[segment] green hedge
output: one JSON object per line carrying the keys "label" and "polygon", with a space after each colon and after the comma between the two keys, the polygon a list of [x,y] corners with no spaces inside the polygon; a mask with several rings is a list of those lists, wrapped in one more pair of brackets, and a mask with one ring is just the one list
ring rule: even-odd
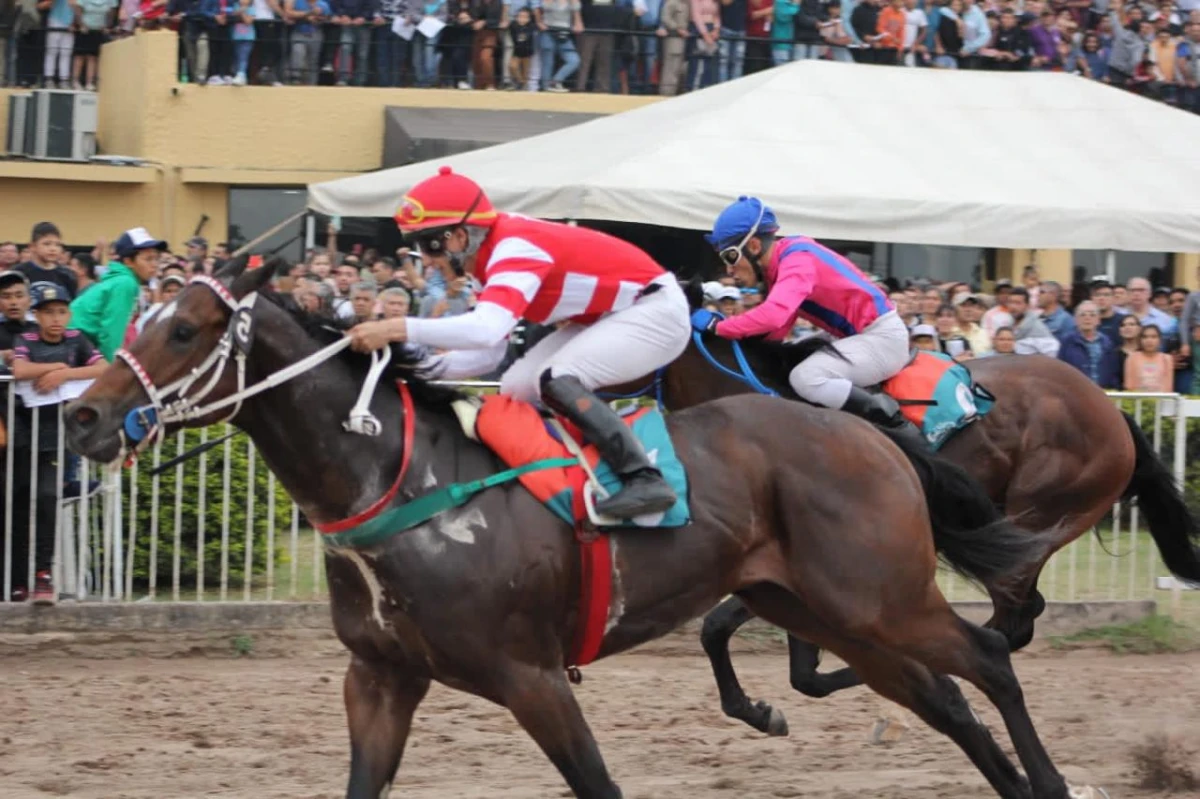
{"label": "green hedge", "polygon": [[[204,531],[204,579],[206,588],[218,586],[220,577],[222,520],[224,511],[224,469],[226,453],[230,453],[228,570],[231,587],[240,586],[243,579],[249,490],[249,438],[240,432],[229,441],[206,452]],[[184,462],[182,485],[177,485],[177,466],[158,476],[157,587],[171,587],[175,537],[175,517],[176,497],[182,497],[180,572],[181,586],[194,589],[196,582],[199,514],[200,457]],[[137,477],[135,556],[133,574],[135,584],[145,589],[149,584],[153,481],[150,474],[154,461],[153,449],[140,455]],[[267,559],[268,468],[256,453],[254,467],[253,575],[265,574]],[[291,500],[277,480],[275,484],[275,566],[286,562],[286,541],[280,534],[291,526]],[[201,443],[201,430],[187,430],[181,450],[175,435],[161,445],[161,464]],[[123,470],[124,525],[128,525],[132,470]],[[209,442],[226,433],[224,424],[208,428]]]}
{"label": "green hedge", "polygon": [[[1189,507],[1195,512],[1200,513],[1200,417],[1187,420],[1184,495]],[[1164,416],[1161,420],[1161,444],[1159,455],[1165,465],[1171,470],[1174,466],[1174,454],[1176,421],[1174,416]],[[1140,415],[1136,417],[1149,440],[1153,443],[1154,425],[1154,400],[1143,400]],[[1134,400],[1123,400],[1118,404],[1127,413],[1134,415],[1136,409]]]}

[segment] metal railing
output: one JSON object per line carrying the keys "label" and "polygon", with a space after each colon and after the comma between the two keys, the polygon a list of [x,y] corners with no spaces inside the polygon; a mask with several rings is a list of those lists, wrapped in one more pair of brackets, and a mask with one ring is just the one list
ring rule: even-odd
{"label": "metal railing", "polygon": [[[148,450],[131,467],[117,471],[69,455],[59,435],[55,451],[17,450],[13,435],[20,415],[11,378],[4,378],[0,388],[7,393],[5,422],[10,444],[6,451],[3,525],[3,601],[9,601],[14,586],[32,587],[39,536],[52,535],[54,543],[51,570],[59,599],[82,601],[157,601],[304,600],[326,596],[322,540],[260,460],[253,444],[241,432],[216,442],[235,431],[227,425],[178,432]],[[1083,536],[1050,559],[1039,582],[1043,595],[1050,601],[1123,600],[1157,599],[1175,614],[1200,611],[1200,592],[1189,593],[1169,576],[1142,524],[1138,508],[1118,505],[1094,535]],[[1157,451],[1164,453],[1181,485],[1187,476],[1188,419],[1200,418],[1200,399],[1185,399],[1175,394],[1113,394],[1114,399],[1141,421]],[[981,599],[983,595],[948,572],[940,577],[944,591],[951,600]],[[152,477],[152,473],[179,454],[210,441],[217,445]],[[54,492],[38,485],[39,465],[45,457],[54,458]],[[54,502],[53,529],[38,531],[38,510],[42,502]],[[63,482],[77,470],[79,496],[65,495]],[[15,544],[25,541],[29,559],[12,567]],[[475,381],[457,384],[472,390],[493,391],[499,383]],[[32,441],[37,441],[38,413],[28,419]],[[27,492],[27,512],[16,492]]]}

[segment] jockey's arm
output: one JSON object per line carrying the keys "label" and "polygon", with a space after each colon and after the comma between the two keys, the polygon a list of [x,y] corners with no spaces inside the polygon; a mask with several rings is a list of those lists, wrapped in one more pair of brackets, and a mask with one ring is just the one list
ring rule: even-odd
{"label": "jockey's arm", "polygon": [[458,380],[476,377],[494,371],[505,357],[509,343],[505,340],[489,349],[455,350],[429,356],[422,361],[421,369],[434,379],[445,380]]}
{"label": "jockey's arm", "polygon": [[486,290],[473,311],[453,317],[431,318],[409,318],[405,320],[406,338],[411,343],[446,350],[489,350],[504,343],[519,319],[506,307],[486,300]]}
{"label": "jockey's arm", "polygon": [[787,258],[779,267],[780,275],[764,301],[758,306],[744,313],[722,321],[716,326],[716,334],[726,338],[737,339],[774,333],[786,327],[813,289],[814,271],[807,262],[807,256],[798,253],[791,264]]}

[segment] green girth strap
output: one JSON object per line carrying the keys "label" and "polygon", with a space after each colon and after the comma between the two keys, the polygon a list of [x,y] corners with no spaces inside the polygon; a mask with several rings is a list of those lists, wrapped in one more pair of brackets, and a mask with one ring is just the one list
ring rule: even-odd
{"label": "green girth strap", "polygon": [[456,483],[412,500],[401,506],[387,510],[362,524],[348,530],[324,536],[325,546],[339,546],[362,547],[376,544],[391,536],[421,525],[445,511],[461,506],[476,494],[489,488],[509,482],[527,473],[551,468],[573,466],[579,461],[573,457],[557,457],[538,460],[491,475],[485,478],[464,483]]}

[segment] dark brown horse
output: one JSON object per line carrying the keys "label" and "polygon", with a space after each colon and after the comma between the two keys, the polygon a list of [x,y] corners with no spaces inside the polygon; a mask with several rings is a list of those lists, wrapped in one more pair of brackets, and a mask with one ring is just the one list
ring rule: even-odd
{"label": "dark brown horse", "polygon": [[[1063,362],[1040,356],[1000,356],[970,361],[966,364],[974,379],[998,398],[990,414],[952,437],[934,459],[960,465],[982,486],[1001,510],[1025,529],[1036,531],[1056,527],[1055,540],[1042,561],[1031,563],[1016,586],[998,587],[983,581],[996,607],[987,626],[1002,631],[1015,651],[1032,640],[1034,621],[1046,607],[1036,583],[1046,559],[1101,521],[1118,499],[1135,497],[1165,564],[1176,575],[1189,581],[1200,581],[1200,526],[1189,511],[1174,479],[1138,425],[1080,372]],[[764,702],[752,703],[739,684],[730,659],[728,644],[733,632],[756,614],[735,596],[707,615],[701,641],[712,662],[725,713],[765,732],[778,732],[781,715]],[[616,392],[659,393],[667,409],[679,409],[754,390],[711,365],[694,344],[652,382],[615,388]],[[743,352],[762,383],[782,396],[797,399],[787,383],[788,372],[804,358],[828,345],[817,338],[790,345],[751,340],[743,343]],[[789,640],[791,682],[798,691],[816,698],[861,683],[847,668],[827,675],[817,673],[819,650],[808,642]],[[730,343],[711,335],[703,339],[711,356],[733,371],[739,371]],[[936,518],[941,502],[930,494],[930,510]]]}
{"label": "dark brown horse", "polygon": [[[600,655],[608,656],[667,633],[733,591],[764,618],[845,658],[874,689],[912,710],[961,746],[1002,798],[1066,799],[1068,788],[1044,749],[1028,716],[1003,636],[960,620],[938,590],[932,534],[919,479],[899,450],[862,420],[753,395],[730,398],[671,415],[669,431],[690,476],[693,524],[672,530],[618,530],[611,538],[618,578]],[[576,797],[620,798],[562,669],[579,619],[579,563],[573,531],[515,483],[492,487],[404,532],[363,548],[329,547],[326,554],[334,627],[352,655],[345,682],[351,758],[348,797],[374,799],[388,794],[417,708],[433,680],[505,705],[560,771]],[[223,286],[192,282],[131,347],[131,356],[111,366],[65,414],[71,449],[103,462],[119,457],[128,425],[141,422],[152,399],[163,409],[158,419],[183,418],[196,426],[213,420],[212,403],[229,400],[239,385],[235,363],[212,355],[242,349],[247,387],[272,386],[240,404],[232,422],[247,432],[310,520],[327,524],[375,506],[402,474],[396,508],[442,487],[490,476],[502,467],[492,453],[465,436],[450,404],[457,395],[422,381],[411,355],[395,352],[415,409],[407,413],[395,384],[381,383],[369,402],[383,429],[374,438],[346,432],[342,426],[363,384],[370,359],[345,353],[312,365],[341,335],[264,290],[269,269],[244,271],[245,261],[235,261],[219,276]],[[1042,559],[1043,542],[1002,522],[984,532],[996,581]],[[1028,778],[1021,775],[973,714],[948,674],[975,683],[999,709]],[[175,395],[194,415],[185,418],[164,387],[208,367],[218,379],[193,381]],[[203,385],[203,406],[189,387]]]}

